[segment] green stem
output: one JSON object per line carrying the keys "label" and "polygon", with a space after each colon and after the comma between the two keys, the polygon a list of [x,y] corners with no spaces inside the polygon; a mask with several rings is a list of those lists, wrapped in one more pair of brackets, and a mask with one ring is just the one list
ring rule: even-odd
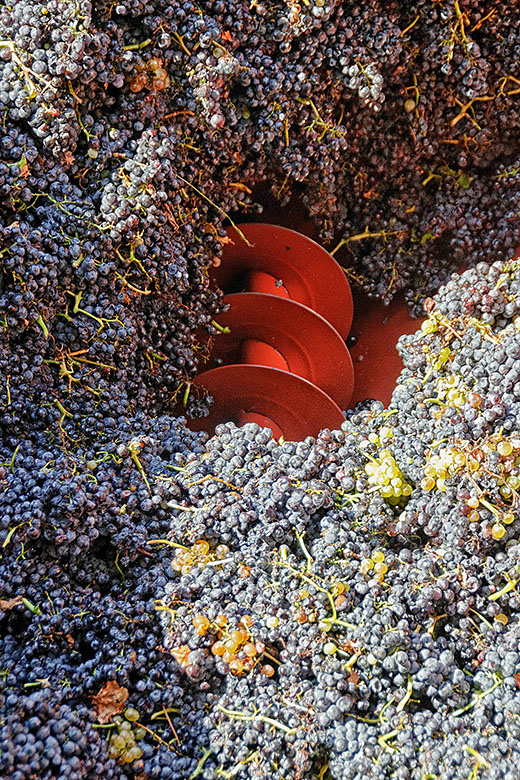
{"label": "green stem", "polygon": [[484,506],[498,519],[500,518],[500,513],[498,509],[485,499],[480,497],[479,502],[479,503]]}
{"label": "green stem", "polygon": [[231,332],[229,327],[223,326],[222,326],[213,319],[211,321],[211,325],[217,329],[220,332],[224,334],[228,334]]}
{"label": "green stem", "polygon": [[8,463],[0,464],[11,469],[11,473],[14,473],[14,465],[16,457],[20,449],[21,445],[21,444],[22,443],[18,444],[13,453],[11,460]]}
{"label": "green stem", "polygon": [[378,742],[381,747],[385,750],[389,750],[391,751],[398,752],[397,748],[387,744],[388,740],[392,739],[394,737],[399,733],[399,729],[394,729],[385,735],[378,738]]}
{"label": "green stem", "polygon": [[488,628],[493,629],[493,627],[491,623],[482,615],[476,610],[470,607],[468,611],[472,612],[478,616],[488,627]]}
{"label": "green stem", "polygon": [[182,545],[171,541],[166,539],[155,539],[153,540],[149,540],[145,543],[149,545],[152,544],[164,544],[176,548],[182,549],[186,551],[190,551],[188,547]]}
{"label": "green stem", "polygon": [[332,614],[332,618],[325,618],[320,622],[325,622],[343,626],[352,630],[356,627],[339,619],[338,620],[337,612],[332,594],[326,589],[319,585],[313,580],[305,574],[289,565],[289,564],[285,562],[281,564],[288,569],[296,576],[300,577],[320,592],[326,594],[331,608]]}
{"label": "green stem", "polygon": [[447,404],[437,398],[428,398],[424,400],[424,403],[435,403],[445,408],[447,408]]}
{"label": "green stem", "polygon": [[104,368],[110,370],[116,370],[117,367],[106,364],[101,363],[83,358],[77,357],[69,358],[74,362],[80,362],[95,366],[100,368]]}
{"label": "green stem", "polygon": [[395,710],[399,712],[403,710],[410,699],[412,695],[413,689],[412,677],[409,674],[408,677],[407,690],[405,695],[401,701],[400,701],[397,706]]}
{"label": "green stem", "polygon": [[298,730],[295,728],[290,728],[281,722],[267,716],[257,713],[251,714],[244,712],[229,710],[218,703],[217,708],[229,717],[241,720],[259,720],[283,731],[288,734],[294,734]]}
{"label": "green stem", "polygon": [[489,600],[494,601],[498,600],[502,596],[514,589],[519,582],[520,582],[520,578],[516,578],[518,579],[508,581],[505,586],[498,591],[494,593],[488,597]]}
{"label": "green stem", "polygon": [[48,679],[38,679],[37,681],[26,683],[22,687],[27,688],[34,687],[46,684],[45,687],[47,687],[48,683]]}
{"label": "green stem", "polygon": [[136,44],[130,44],[122,47],[124,51],[127,51],[140,50],[144,48],[152,43],[152,39],[146,39],[146,40]]}
{"label": "green stem", "polygon": [[49,338],[49,332],[45,322],[41,314],[40,313],[36,321],[37,323],[41,328],[44,334],[45,338]]}
{"label": "green stem", "polygon": [[495,676],[495,681],[493,685],[489,688],[481,692],[476,694],[472,699],[469,704],[453,712],[452,715],[456,717],[462,714],[477,705],[480,701],[484,697],[492,692],[500,685],[502,681],[499,677]]}
{"label": "green stem", "polygon": [[208,757],[213,753],[213,749],[205,748],[202,756],[199,760],[195,769],[193,773],[190,775],[188,780],[193,780],[200,775],[203,771],[204,764]]}
{"label": "green stem", "polygon": [[477,769],[481,768],[482,765],[486,768],[490,768],[490,764],[478,751],[466,744],[465,748],[469,754],[477,759],[478,763]]}
{"label": "green stem", "polygon": [[66,410],[64,406],[62,404],[58,399],[55,399],[55,404],[62,415],[62,417],[72,417],[72,414]]}
{"label": "green stem", "polygon": [[190,393],[191,389],[191,382],[187,382],[183,396],[183,405],[186,409],[187,406]]}
{"label": "green stem", "polygon": [[10,529],[2,545],[2,548],[4,548],[8,545],[12,538],[15,532],[21,527],[29,523],[29,521],[25,521],[17,525]]}
{"label": "green stem", "polygon": [[24,597],[23,596],[22,601],[22,602],[27,609],[33,613],[33,614],[38,615],[42,614],[40,609],[38,605],[34,605],[34,604]]}
{"label": "green stem", "polygon": [[312,566],[314,562],[303,540],[305,533],[300,534],[296,528],[295,533],[303,553],[307,560],[307,569],[308,573],[312,573]]}
{"label": "green stem", "polygon": [[134,441],[132,441],[129,446],[129,450],[131,458],[136,466],[138,470],[141,477],[145,483],[150,494],[152,493],[151,487],[145,472],[142,464],[137,454],[140,452],[140,447],[138,443]]}

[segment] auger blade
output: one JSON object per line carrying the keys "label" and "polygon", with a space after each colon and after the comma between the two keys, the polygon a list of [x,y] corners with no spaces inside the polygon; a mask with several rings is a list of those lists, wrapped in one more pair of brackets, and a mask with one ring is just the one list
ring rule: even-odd
{"label": "auger blade", "polygon": [[[322,428],[338,429],[345,418],[337,404],[322,390],[307,380],[279,369],[255,365],[229,365],[212,369],[201,374],[195,379],[195,384],[205,388],[215,400],[211,407],[209,416],[188,421],[192,430],[205,430],[212,433],[217,424],[234,420],[238,426],[252,420],[258,422],[258,416],[272,429],[275,436],[282,434],[286,439],[300,440],[309,435],[317,435]],[[270,424],[270,420],[275,424],[275,431]]]}

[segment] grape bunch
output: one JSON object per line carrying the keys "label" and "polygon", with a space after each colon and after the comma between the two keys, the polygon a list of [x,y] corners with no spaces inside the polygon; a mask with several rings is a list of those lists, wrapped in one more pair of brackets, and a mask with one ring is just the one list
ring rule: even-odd
{"label": "grape bunch", "polygon": [[[520,336],[518,304],[511,305],[520,274],[519,260],[484,264],[451,279],[427,305],[428,317],[415,335],[401,337],[400,348],[405,366],[387,410],[378,402],[366,403],[349,414],[341,429],[299,442],[274,441],[256,425],[218,427],[203,456],[191,456],[176,477],[184,498],[175,503],[170,533],[159,543],[170,548],[170,566],[176,573],[163,590],[160,605],[165,645],[177,661],[179,670],[206,702],[208,739],[207,777],[228,773],[246,778],[329,777],[333,778],[442,776],[465,777],[478,768],[485,777],[513,777],[518,756],[515,746],[520,708],[519,599],[515,588],[520,581],[519,512],[517,486],[520,464],[518,395],[507,391],[516,380],[515,357]],[[467,315],[463,304],[476,288],[498,291],[487,302],[483,296]]]}

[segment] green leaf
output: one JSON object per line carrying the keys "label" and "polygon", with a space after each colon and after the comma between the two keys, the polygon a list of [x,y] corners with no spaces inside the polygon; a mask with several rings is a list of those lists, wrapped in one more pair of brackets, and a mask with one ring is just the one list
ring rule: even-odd
{"label": "green leaf", "polygon": [[439,168],[439,173],[448,176],[456,176],[457,172],[446,165],[444,165]]}
{"label": "green leaf", "polygon": [[465,173],[461,173],[456,180],[456,185],[460,188],[464,189],[468,189],[471,183],[472,179],[469,175]]}

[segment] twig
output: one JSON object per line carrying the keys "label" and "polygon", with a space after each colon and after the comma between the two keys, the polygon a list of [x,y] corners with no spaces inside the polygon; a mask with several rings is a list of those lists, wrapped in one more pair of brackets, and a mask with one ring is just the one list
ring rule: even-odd
{"label": "twig", "polygon": [[163,705],[162,709],[170,727],[173,734],[179,746],[181,745],[181,743],[176,731],[172,723],[167,710],[166,710],[164,706]]}
{"label": "twig", "polygon": [[37,94],[37,88],[35,83],[30,76],[32,76],[38,81],[39,81],[52,90],[54,90],[53,85],[41,76],[35,73],[27,66],[24,63],[16,51],[14,42],[9,40],[2,40],[0,43],[0,48],[7,48],[11,53],[12,60],[19,66],[23,73],[29,93],[31,98]]}
{"label": "twig", "polygon": [[400,36],[398,37],[402,37],[414,27],[420,18],[420,14],[417,14],[417,15],[412,23],[408,25],[405,29],[400,32]]}
{"label": "twig", "polygon": [[333,255],[344,245],[352,242],[356,242],[370,238],[381,238],[386,239],[387,236],[394,235],[404,234],[404,230],[387,231],[383,230],[371,232],[367,226],[363,232],[341,239],[335,248],[329,253]]}
{"label": "twig", "polygon": [[172,748],[170,744],[165,741],[158,735],[152,730],[143,724],[138,721],[134,722],[138,727],[142,728],[150,734],[152,735],[152,737],[164,745],[170,750],[172,750]]}
{"label": "twig", "polygon": [[219,211],[225,218],[229,219],[231,224],[245,243],[249,246],[253,246],[251,244],[240,229],[234,222],[228,214],[219,206],[209,198],[200,190],[194,185],[186,179],[179,174],[177,172],[175,176],[182,181],[196,192],[202,197],[211,205]]}

